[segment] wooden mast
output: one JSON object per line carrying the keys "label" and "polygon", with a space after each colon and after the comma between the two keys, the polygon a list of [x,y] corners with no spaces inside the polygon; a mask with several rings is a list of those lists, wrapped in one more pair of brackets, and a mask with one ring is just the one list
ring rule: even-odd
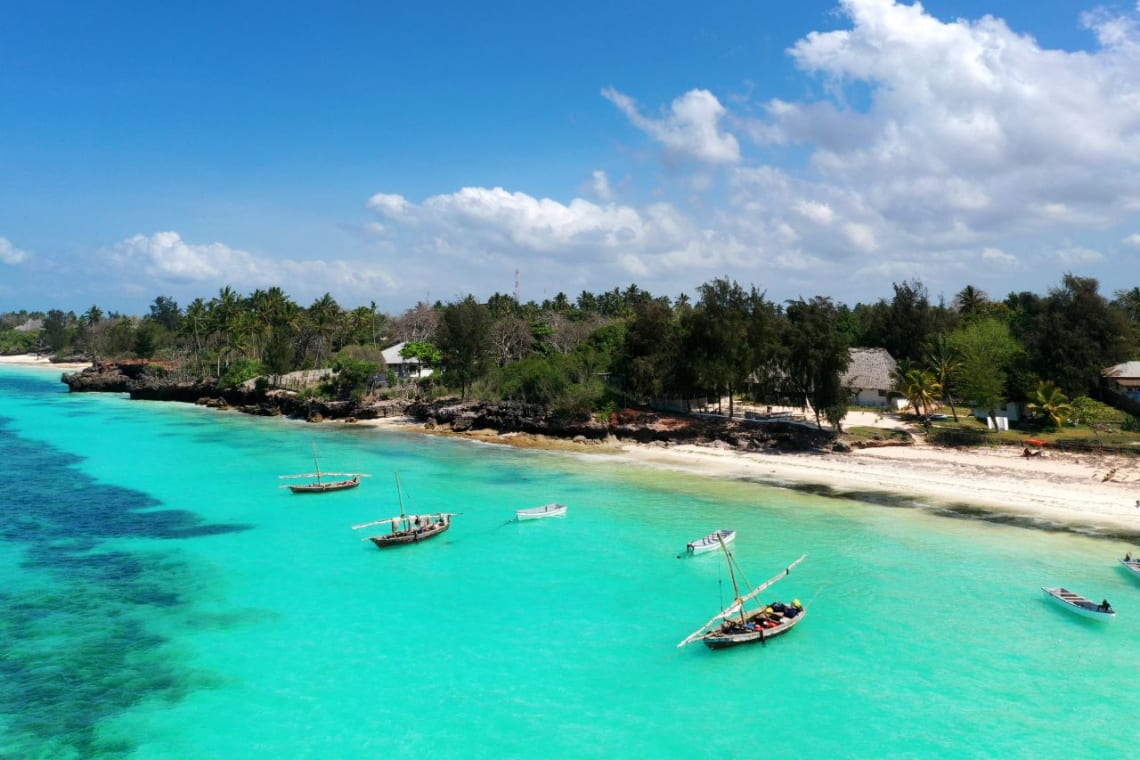
{"label": "wooden mast", "polygon": [[313,453],[315,471],[316,473],[316,481],[319,486],[321,482],[321,476],[315,443],[312,443],[311,445]]}
{"label": "wooden mast", "polygon": [[[725,556],[726,562],[730,575],[730,579],[734,589],[734,604],[740,604],[741,600],[740,592],[733,565],[733,559],[719,531],[716,535],[721,548]],[[743,607],[741,604],[741,623],[745,622]]]}
{"label": "wooden mast", "polygon": [[[404,530],[408,528],[406,511],[402,497],[402,489],[398,474],[398,471],[394,471],[394,474],[397,487],[398,499],[401,511],[400,530]],[[394,525],[393,532],[395,532],[395,522],[392,524]]]}

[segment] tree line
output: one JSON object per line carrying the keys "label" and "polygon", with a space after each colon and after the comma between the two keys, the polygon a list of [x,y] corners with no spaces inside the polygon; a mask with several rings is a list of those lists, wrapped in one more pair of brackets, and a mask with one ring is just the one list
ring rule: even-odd
{"label": "tree line", "polygon": [[[1069,274],[1045,294],[1015,292],[998,301],[970,285],[948,302],[933,302],[919,279],[893,284],[891,297],[849,307],[822,296],[776,303],[757,288],[719,277],[696,288],[696,298],[654,295],[634,285],[597,294],[584,292],[572,301],[563,293],[537,304],[497,293],[483,302],[470,295],[451,302],[422,303],[395,316],[381,312],[375,302],[347,310],[327,294],[303,308],[278,287],[241,294],[227,286],[182,308],[168,296],[158,296],[144,316],[105,313],[96,305],[84,312],[15,313],[0,317],[0,350],[39,350],[59,356],[76,355],[92,361],[129,357],[153,363],[179,378],[212,379],[225,385],[260,376],[271,379],[293,370],[333,367],[341,378],[325,391],[345,397],[375,391],[377,377],[388,378],[380,350],[404,342],[404,358],[416,358],[436,372],[410,390],[540,403],[572,416],[648,400],[726,398],[731,416],[735,398],[812,407],[820,421],[838,422],[847,411],[850,391],[841,383],[853,347],[884,347],[900,363],[894,387],[920,411],[955,400],[992,408],[1006,401],[1043,403],[1042,397],[1100,396],[1103,368],[1140,356],[1140,288],[1115,291],[1111,299],[1100,294],[1098,281]],[[32,318],[42,318],[42,329],[29,335],[13,329]]]}

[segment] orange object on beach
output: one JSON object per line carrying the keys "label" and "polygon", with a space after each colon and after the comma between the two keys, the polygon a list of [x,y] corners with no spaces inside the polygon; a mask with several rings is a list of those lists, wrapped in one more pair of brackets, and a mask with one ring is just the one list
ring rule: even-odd
{"label": "orange object on beach", "polygon": [[1046,442],[1036,439],[1026,439],[1026,443],[1031,444],[1037,446],[1044,446]]}

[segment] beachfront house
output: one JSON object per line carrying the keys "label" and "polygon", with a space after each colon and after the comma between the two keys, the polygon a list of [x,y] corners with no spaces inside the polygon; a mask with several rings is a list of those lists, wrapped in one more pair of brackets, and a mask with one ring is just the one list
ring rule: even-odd
{"label": "beachfront house", "polygon": [[1135,416],[1140,416],[1140,361],[1131,361],[1107,368],[1102,373],[1105,401],[1122,410]]}
{"label": "beachfront house", "polygon": [[38,332],[43,330],[44,320],[40,319],[28,319],[23,323],[14,327],[13,330],[17,332],[27,333]]}
{"label": "beachfront house", "polygon": [[851,348],[850,353],[850,363],[840,382],[849,390],[852,406],[885,407],[891,405],[890,398],[896,362],[887,350],[882,348]]}
{"label": "beachfront house", "polygon": [[1140,361],[1130,361],[1107,368],[1103,373],[1105,387],[1109,390],[1129,398],[1140,403]]}
{"label": "beachfront house", "polygon": [[399,354],[407,342],[401,342],[382,351],[382,355],[387,369],[393,372],[399,380],[405,380],[431,376],[432,369],[426,366],[417,358],[404,358]]}

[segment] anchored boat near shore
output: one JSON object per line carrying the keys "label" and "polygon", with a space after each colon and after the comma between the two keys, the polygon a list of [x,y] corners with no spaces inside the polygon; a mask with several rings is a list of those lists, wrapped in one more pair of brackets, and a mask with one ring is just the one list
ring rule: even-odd
{"label": "anchored boat near shore", "polygon": [[[316,479],[311,482],[299,484],[288,484],[284,487],[288,487],[293,494],[314,494],[351,489],[359,486],[362,473],[321,472],[315,444],[312,445],[315,472],[280,476],[283,479]],[[324,480],[323,478],[329,476],[350,476],[346,479],[335,481]]]}
{"label": "anchored boat near shore", "polygon": [[367,537],[378,548],[387,548],[400,545],[415,543],[436,537],[449,529],[451,524],[451,518],[457,514],[441,512],[418,515],[408,515],[405,509],[398,472],[395,476],[400,510],[400,516],[378,520],[352,526],[353,530],[386,524],[391,526],[390,533]]}
{"label": "anchored boat near shore", "polygon": [[1082,616],[1103,621],[1110,621],[1115,618],[1116,612],[1106,599],[1099,604],[1063,587],[1042,587],[1042,591],[1051,599],[1065,608]]}
{"label": "anchored boat near shore", "polygon": [[687,553],[691,555],[699,554],[718,549],[722,544],[726,545],[734,541],[736,537],[736,530],[721,529],[687,544],[686,549]]}
{"label": "anchored boat near shore", "polygon": [[806,611],[798,599],[789,604],[777,601],[761,604],[755,609],[747,610],[745,606],[767,588],[789,574],[807,555],[802,555],[776,576],[742,594],[739,587],[738,576],[743,580],[743,573],[722,541],[720,545],[725,557],[734,591],[734,601],[700,628],[677,645],[681,647],[698,640],[702,641],[711,649],[720,649],[758,642],[763,643],[790,630],[804,618]]}
{"label": "anchored boat near shore", "polygon": [[567,506],[562,504],[554,503],[548,504],[536,507],[516,510],[516,519],[519,521],[525,521],[555,517],[565,516],[567,512]]}

